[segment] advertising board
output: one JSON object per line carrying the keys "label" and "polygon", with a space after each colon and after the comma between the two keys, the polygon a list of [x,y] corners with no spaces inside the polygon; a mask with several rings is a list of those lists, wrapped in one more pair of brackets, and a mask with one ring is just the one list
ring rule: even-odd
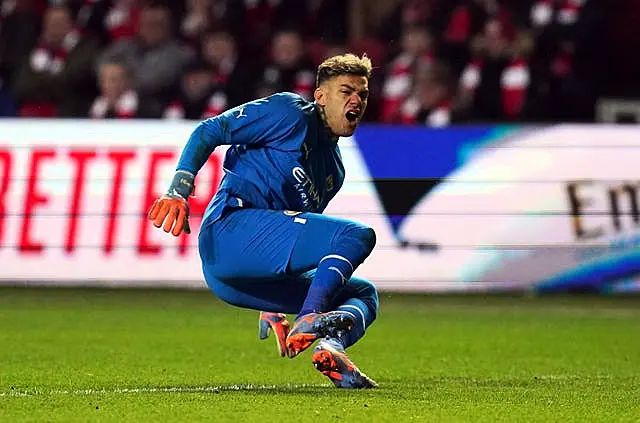
{"label": "advertising board", "polygon": [[[352,138],[340,140],[347,176],[344,186],[325,213],[360,221],[376,229],[378,244],[370,258],[358,269],[357,274],[372,280],[381,290],[442,292],[511,290],[520,291],[596,290],[600,292],[638,290],[640,266],[640,221],[638,164],[640,160],[640,130],[630,126],[564,125],[538,127],[498,126],[476,126],[441,129],[363,125]],[[136,121],[124,122],[5,120],[0,121],[0,283],[135,285],[204,287],[197,248],[198,220],[221,179],[225,148],[217,149],[198,176],[195,197],[191,199],[193,235],[175,238],[154,229],[145,216],[153,200],[167,188],[181,150],[196,122]]]}

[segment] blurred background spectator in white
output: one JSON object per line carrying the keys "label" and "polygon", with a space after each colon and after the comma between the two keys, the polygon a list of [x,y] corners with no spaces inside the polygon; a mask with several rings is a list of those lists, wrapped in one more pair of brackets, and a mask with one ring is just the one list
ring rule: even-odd
{"label": "blurred background spectator in white", "polygon": [[94,60],[99,52],[99,46],[94,40],[84,37],[74,26],[71,11],[65,6],[53,6],[46,9],[43,16],[43,26],[40,36],[21,66],[13,76],[13,95],[17,105],[19,115],[30,117],[73,117],[86,116],[86,111],[95,91],[95,81],[92,70]]}
{"label": "blurred background spectator in white", "polygon": [[300,34],[290,29],[276,33],[273,37],[270,52],[270,59],[267,63],[257,90],[256,96],[265,96],[281,91],[287,91],[296,93],[309,100],[313,99],[313,92],[315,88],[315,74],[314,67],[307,55]]}
{"label": "blurred background spectator in white", "polygon": [[490,122],[513,121],[521,118],[527,101],[531,78],[529,66],[522,43],[515,28],[507,16],[503,15],[486,21],[481,33],[474,37],[471,58],[463,72],[460,81],[459,101],[469,120]]}
{"label": "blurred background spectator in white", "polygon": [[432,38],[426,27],[412,24],[403,28],[402,37],[402,47],[400,51],[387,67],[385,79],[383,83],[380,119],[384,122],[393,122],[398,120],[401,106],[406,100],[413,88],[416,69],[419,65],[428,65],[433,61],[434,55]]}
{"label": "blurred background spectator in white", "polygon": [[97,38],[104,44],[121,40],[131,39],[135,37],[139,23],[142,8],[150,4],[151,0],[85,0],[77,13],[77,24],[87,34]]}
{"label": "blurred background spectator in white", "polygon": [[420,65],[416,70],[415,81],[411,94],[402,105],[396,123],[422,125],[433,127],[444,127],[458,122],[454,106],[454,99],[456,83],[451,71],[446,64],[439,62],[433,62]]}
{"label": "blurred background spectator in white", "polygon": [[227,98],[223,90],[217,87],[215,76],[207,64],[199,61],[191,65],[186,69],[178,87],[178,91],[173,101],[164,110],[163,117],[167,119],[185,119],[200,120],[215,116],[223,112],[227,107]]}
{"label": "blurred background spectator in white", "polygon": [[143,96],[155,97],[158,101],[166,103],[171,100],[172,89],[179,80],[185,67],[194,58],[194,52],[182,44],[173,34],[173,27],[170,9],[164,6],[147,6],[141,11],[139,26],[135,38],[120,40],[110,46],[102,55],[99,62],[118,60],[130,63],[134,71],[134,86],[138,93]]}
{"label": "blurred background spectator in white", "polygon": [[168,118],[202,119],[215,116],[227,109],[236,106],[253,99],[253,89],[256,79],[256,65],[246,59],[241,59],[238,53],[235,41],[229,33],[222,31],[215,31],[204,34],[201,39],[199,57],[190,65],[182,77],[173,100],[167,107],[164,114]]}
{"label": "blurred background spectator in white", "polygon": [[133,71],[126,63],[122,62],[113,61],[111,62],[104,62],[100,64],[98,72],[98,80],[100,93],[94,101],[89,111],[89,116],[94,119],[121,119],[144,118],[156,118],[160,117],[160,110],[158,105],[152,100],[140,97],[134,88],[133,83]]}

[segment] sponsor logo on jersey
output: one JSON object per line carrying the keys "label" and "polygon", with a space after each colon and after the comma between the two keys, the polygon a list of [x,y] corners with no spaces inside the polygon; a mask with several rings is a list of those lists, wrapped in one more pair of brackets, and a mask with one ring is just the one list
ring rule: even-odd
{"label": "sponsor logo on jersey", "polygon": [[297,166],[292,169],[292,175],[296,182],[295,188],[299,194],[305,210],[313,210],[318,208],[321,202],[321,197],[315,185],[306,173],[303,168]]}

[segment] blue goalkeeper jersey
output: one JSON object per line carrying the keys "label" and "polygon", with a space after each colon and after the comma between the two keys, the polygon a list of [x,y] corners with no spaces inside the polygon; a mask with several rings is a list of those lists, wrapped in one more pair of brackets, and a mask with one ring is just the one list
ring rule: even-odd
{"label": "blue goalkeeper jersey", "polygon": [[228,207],[250,207],[266,209],[321,213],[342,186],[344,179],[344,169],[336,137],[331,136],[314,104],[293,93],[279,93],[268,97],[250,102],[228,110],[218,116],[202,121],[191,135],[180,157],[177,170],[184,170],[196,175],[216,147],[222,145],[230,145],[224,160],[224,175],[217,193],[210,202],[205,213],[203,226],[220,218]]}

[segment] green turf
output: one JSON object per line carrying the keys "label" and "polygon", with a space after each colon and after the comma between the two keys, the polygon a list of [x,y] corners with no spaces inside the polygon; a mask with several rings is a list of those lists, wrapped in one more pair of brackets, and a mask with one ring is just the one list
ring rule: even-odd
{"label": "green turf", "polygon": [[309,351],[293,360],[278,357],[274,340],[257,341],[257,313],[224,305],[207,292],[24,289],[4,288],[0,290],[0,422],[31,421],[159,421],[364,422],[535,422],[640,422],[640,298],[575,298],[441,297],[383,295],[380,318],[361,342],[348,351],[360,368],[381,383],[381,389],[366,391],[338,391],[311,367]]}

